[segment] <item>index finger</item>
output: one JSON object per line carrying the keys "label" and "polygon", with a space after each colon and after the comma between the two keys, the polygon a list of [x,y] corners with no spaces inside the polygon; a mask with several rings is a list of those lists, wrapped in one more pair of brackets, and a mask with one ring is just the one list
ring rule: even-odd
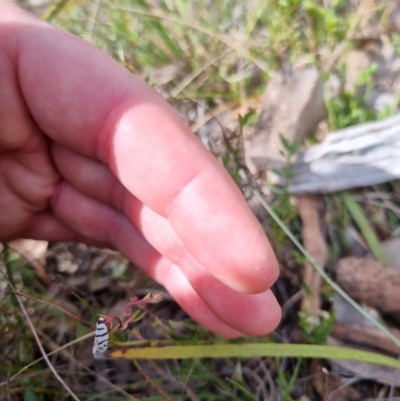
{"label": "index finger", "polygon": [[276,279],[278,271],[274,255],[261,227],[247,205],[239,190],[221,165],[189,130],[169,105],[139,78],[133,75],[105,54],[84,41],[37,20],[20,10],[3,4],[14,17],[3,20],[0,32],[0,43],[15,65],[23,98],[38,126],[53,140],[71,149],[107,164],[127,189],[142,202],[167,219],[189,253],[213,275],[226,285],[239,292],[256,293],[269,288]]}

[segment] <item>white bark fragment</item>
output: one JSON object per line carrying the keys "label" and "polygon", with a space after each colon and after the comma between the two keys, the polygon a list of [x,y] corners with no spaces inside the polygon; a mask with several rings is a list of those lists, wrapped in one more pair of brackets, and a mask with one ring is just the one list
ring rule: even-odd
{"label": "white bark fragment", "polygon": [[390,118],[376,122],[362,124],[330,133],[321,143],[311,147],[300,153],[293,167],[294,176],[289,185],[289,192],[294,194],[307,193],[327,193],[357,187],[370,186],[400,178],[400,113]]}

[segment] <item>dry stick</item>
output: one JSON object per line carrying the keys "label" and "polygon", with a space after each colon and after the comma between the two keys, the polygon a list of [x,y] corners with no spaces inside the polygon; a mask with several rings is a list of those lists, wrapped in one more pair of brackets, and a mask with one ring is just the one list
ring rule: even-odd
{"label": "dry stick", "polygon": [[[102,381],[108,385],[114,390],[119,392],[129,399],[135,401],[139,401],[139,400],[121,388],[112,383],[106,378],[98,374],[94,371],[78,360],[67,350],[62,350],[61,354],[64,358],[69,359],[86,371],[92,374],[94,374]],[[59,351],[58,345],[47,335],[41,331],[41,336],[46,340],[49,347],[54,349],[54,351]]]}
{"label": "dry stick", "polygon": [[194,360],[190,368],[186,378],[184,382],[182,383],[183,385],[183,387],[182,394],[184,390],[185,391],[186,391],[192,401],[199,401],[195,393],[189,388],[188,383],[189,380],[191,375],[196,361]]}
{"label": "dry stick", "polygon": [[14,253],[18,254],[18,256],[22,259],[26,261],[34,267],[37,275],[40,281],[47,287],[51,286],[51,282],[50,280],[47,276],[45,268],[41,261],[36,258],[29,257],[26,253],[16,248],[15,242],[7,243],[10,250]]}
{"label": "dry stick", "polygon": [[137,360],[132,360],[133,363],[138,370],[141,375],[150,386],[159,394],[167,400],[170,401],[174,401],[171,397],[162,390],[159,388],[157,386],[152,380],[148,374],[146,373]]}
{"label": "dry stick", "polygon": [[16,295],[25,297],[36,301],[55,308],[59,310],[68,316],[77,321],[83,325],[91,329],[91,330],[95,330],[95,327],[94,327],[86,322],[63,307],[45,300],[32,296],[33,295],[23,293],[17,290],[0,290],[0,292],[8,293]]}
{"label": "dry stick", "polygon": [[75,401],[80,401],[80,400],[64,381],[58,373],[50,361],[45,351],[37,333],[30,318],[24,305],[21,299],[19,294],[15,294],[20,307],[23,314],[26,319],[34,337],[39,348],[48,366],[56,378],[64,388],[71,396]]}
{"label": "dry stick", "polygon": [[[190,387],[188,386],[187,381],[189,379],[189,375],[187,378],[185,383],[183,383],[173,375],[168,367],[166,369],[169,371],[165,372],[159,367],[156,363],[152,361],[148,361],[151,366],[165,379],[170,381],[171,382],[180,386],[182,386],[182,394],[185,390],[191,401],[199,401],[196,395]],[[192,367],[194,366],[192,363]]]}
{"label": "dry stick", "polygon": [[208,68],[215,64],[216,62],[225,57],[231,52],[234,50],[231,48],[229,48],[223,52],[218,56],[210,60],[209,60],[203,65],[195,71],[188,75],[182,80],[180,82],[171,92],[171,96],[172,98],[176,98],[187,86],[203,72]]}
{"label": "dry stick", "polygon": [[[75,344],[94,336],[95,332],[91,332],[68,343],[61,346],[57,349],[47,354],[47,356],[50,356],[59,352]],[[26,370],[37,363],[43,360],[44,358],[45,357],[41,357],[25,366],[12,376],[5,382],[0,382],[0,387],[6,386],[9,382],[13,381]]]}
{"label": "dry stick", "polygon": [[[150,360],[148,362],[151,367],[165,380],[173,383],[179,385],[184,385],[179,380],[174,377],[170,370],[168,366],[164,369],[167,371],[165,371],[158,366],[157,363],[154,362]],[[142,367],[144,374],[146,374],[146,373]],[[195,401],[197,400],[193,400],[191,397],[191,401]],[[184,386],[183,388],[182,386],[183,390],[185,390]],[[150,380],[152,379],[148,376]],[[189,392],[188,395],[190,396]]]}
{"label": "dry stick", "polygon": [[205,110],[207,114],[206,114],[201,118],[190,126],[190,131],[195,132],[199,129],[209,121],[215,118],[220,114],[237,107],[238,106],[237,102],[233,101],[232,101],[227,104],[219,105],[216,109],[211,112],[207,110]]}
{"label": "dry stick", "polygon": [[260,389],[259,391],[261,391],[263,399],[266,400],[268,399],[268,392],[266,387],[266,383],[264,381],[256,371],[245,366],[243,366],[243,374],[247,374],[250,377],[256,382],[257,386],[256,391],[255,389],[256,397],[258,394],[258,389]]}
{"label": "dry stick", "polygon": [[284,316],[287,311],[296,303],[302,299],[304,297],[305,293],[304,289],[301,289],[288,299],[283,305],[281,309],[282,309],[282,316]]}
{"label": "dry stick", "polygon": [[278,399],[277,392],[277,391],[274,380],[272,378],[270,371],[265,365],[265,361],[261,358],[259,366],[261,370],[264,374],[264,378],[268,383],[270,391],[269,390],[270,395],[269,399],[272,400]]}
{"label": "dry stick", "polygon": [[358,377],[356,377],[348,380],[340,386],[331,392],[328,396],[327,401],[330,401],[334,394],[339,392],[341,390],[356,383],[362,379]]}
{"label": "dry stick", "polygon": [[94,5],[94,12],[91,19],[89,21],[90,28],[89,29],[89,33],[88,40],[91,44],[92,43],[92,39],[93,33],[95,26],[97,18],[101,0],[97,0],[95,4]]}
{"label": "dry stick", "polygon": [[[320,226],[319,210],[320,208],[320,198],[316,195],[308,194],[306,195],[297,195],[297,202],[298,210],[302,223],[302,230],[303,244],[305,248],[323,269],[328,259],[328,250]],[[318,317],[321,309],[320,300],[320,289],[322,279],[318,271],[314,270],[310,262],[305,262],[303,269],[303,282],[309,289],[309,293],[306,293],[302,300],[301,311],[306,313],[311,316]]]}

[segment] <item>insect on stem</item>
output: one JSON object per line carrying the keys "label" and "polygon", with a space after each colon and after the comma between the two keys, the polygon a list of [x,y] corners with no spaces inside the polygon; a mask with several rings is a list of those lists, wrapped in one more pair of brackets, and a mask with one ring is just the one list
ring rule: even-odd
{"label": "insect on stem", "polygon": [[96,326],[94,343],[93,350],[93,354],[96,359],[100,359],[105,357],[105,354],[108,348],[109,336],[107,326],[103,317],[99,317]]}

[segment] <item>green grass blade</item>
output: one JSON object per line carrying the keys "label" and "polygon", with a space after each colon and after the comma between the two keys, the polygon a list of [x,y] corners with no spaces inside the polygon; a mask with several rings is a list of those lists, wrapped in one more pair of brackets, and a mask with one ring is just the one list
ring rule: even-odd
{"label": "green grass blade", "polygon": [[282,400],[286,400],[290,399],[289,396],[294,386],[297,379],[302,361],[302,360],[300,357],[299,360],[298,360],[295,368],[292,374],[289,382],[285,389],[283,396],[282,395]]}
{"label": "green grass blade", "polygon": [[357,202],[356,202],[351,194],[347,192],[342,192],[342,198],[347,209],[358,226],[364,238],[367,243],[369,248],[377,260],[382,263],[387,263],[387,260],[374,231],[364,214],[362,209]]}
{"label": "green grass blade", "polygon": [[56,4],[54,5],[50,11],[45,15],[43,17],[46,21],[50,22],[56,18],[66,7],[70,1],[71,0],[61,0]]}
{"label": "green grass blade", "polygon": [[238,357],[242,358],[259,357],[271,357],[316,358],[330,359],[349,360],[364,362],[400,369],[400,360],[396,359],[376,353],[341,347],[321,345],[297,344],[275,344],[265,343],[245,344],[222,344],[157,347],[133,348],[126,350],[117,350],[111,352],[111,357],[115,358],[136,359],[177,359],[200,358],[231,358]]}
{"label": "green grass blade", "polygon": [[306,250],[293,234],[267,203],[259,192],[253,190],[253,193],[265,209],[300,251],[313,266],[315,269],[328,284],[351,305],[358,311],[376,327],[379,329],[398,346],[400,347],[400,340],[398,339],[381,323],[365,310],[354,300],[337,284],[333,280]]}
{"label": "green grass blade", "polygon": [[241,384],[232,379],[228,377],[226,377],[225,380],[238,390],[244,395],[245,399],[252,401],[258,401],[258,398],[257,398]]}

